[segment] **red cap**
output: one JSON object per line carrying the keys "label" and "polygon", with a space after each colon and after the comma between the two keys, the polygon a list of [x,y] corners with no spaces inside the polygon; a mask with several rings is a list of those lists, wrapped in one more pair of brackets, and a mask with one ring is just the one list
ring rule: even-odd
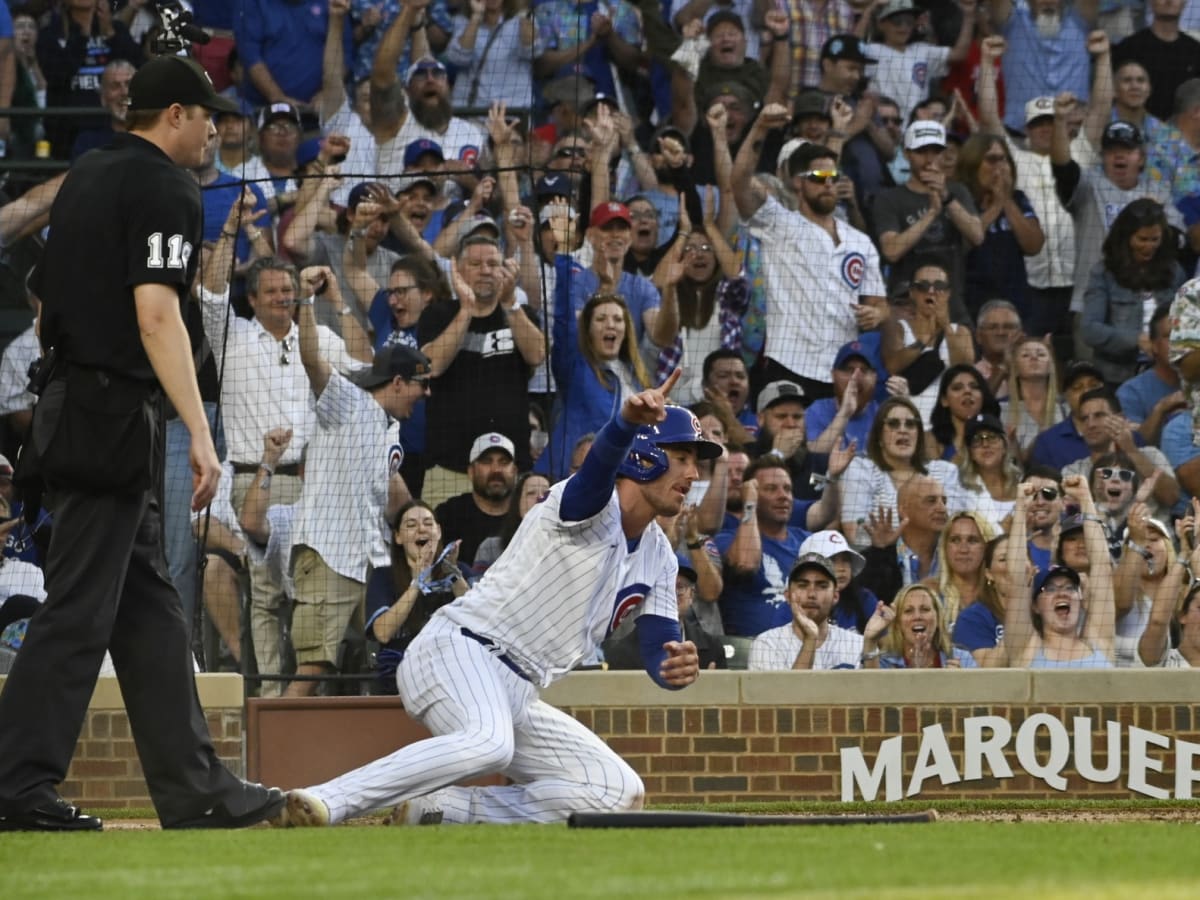
{"label": "red cap", "polygon": [[589,226],[601,228],[613,221],[620,220],[632,226],[631,214],[626,206],[618,202],[609,202],[595,206],[591,213]]}

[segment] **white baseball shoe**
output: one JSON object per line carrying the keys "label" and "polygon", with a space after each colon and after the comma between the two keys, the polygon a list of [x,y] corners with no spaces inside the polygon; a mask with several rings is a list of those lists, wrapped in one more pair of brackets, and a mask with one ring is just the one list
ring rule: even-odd
{"label": "white baseball shoe", "polygon": [[274,827],[321,827],[330,825],[330,814],[327,805],[314,794],[304,789],[294,789],[287,792],[286,802],[279,815],[270,821]]}
{"label": "white baseball shoe", "polygon": [[437,825],[442,824],[444,816],[443,812],[432,794],[407,800],[396,806],[384,821],[385,825]]}

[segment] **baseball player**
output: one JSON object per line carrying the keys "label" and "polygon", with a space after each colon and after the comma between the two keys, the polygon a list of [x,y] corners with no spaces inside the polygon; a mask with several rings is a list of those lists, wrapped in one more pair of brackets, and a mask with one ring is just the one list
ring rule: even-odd
{"label": "baseball player", "polygon": [[[632,395],[598,435],[578,474],[559,484],[523,520],[511,544],[475,587],[437,612],[409,648],[397,672],[397,683],[405,708],[435,735],[324,784],[289,792],[287,806],[273,824],[288,826],[328,825],[393,805],[392,824],[557,822],[578,810],[624,810],[641,808],[644,787],[636,773],[590,730],[538,698],[538,691],[594,655],[605,637],[627,616],[635,615],[646,671],[662,688],[679,689],[695,681],[699,670],[696,646],[681,638],[675,595],[677,561],[654,516],[678,514],[697,475],[697,460],[719,457],[721,446],[704,438],[695,415],[664,400],[681,375],[677,369],[661,387]],[[457,782],[499,771],[515,783],[496,787],[456,787]]]}

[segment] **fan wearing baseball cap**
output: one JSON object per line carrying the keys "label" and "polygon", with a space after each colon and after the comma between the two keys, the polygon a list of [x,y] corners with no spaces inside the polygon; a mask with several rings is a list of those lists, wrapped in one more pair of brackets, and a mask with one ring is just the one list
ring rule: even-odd
{"label": "fan wearing baseball cap", "polygon": [[974,201],[965,185],[958,182],[948,182],[941,164],[947,141],[945,130],[940,122],[919,120],[911,123],[904,133],[904,155],[910,166],[910,178],[902,185],[881,191],[875,201],[874,216],[882,257],[892,265],[889,290],[911,279],[923,259],[938,257],[947,268],[950,279],[950,312],[953,322],[966,322],[967,314],[963,299],[966,252],[984,242],[985,231]]}
{"label": "fan wearing baseball cap", "polygon": [[[1105,234],[1111,228],[1118,213],[1134,200],[1145,197],[1161,203],[1169,225],[1184,230],[1184,220],[1171,198],[1170,181],[1150,176],[1147,170],[1146,137],[1137,125],[1123,120],[1111,120],[1103,130],[1100,142],[1102,166],[1084,168],[1074,157],[1079,145],[1069,139],[1068,120],[1071,111],[1056,103],[1051,150],[1052,171],[1056,192],[1071,214],[1077,235]],[[1070,308],[1073,313],[1083,313],[1085,294],[1092,271],[1101,259],[1103,242],[1098,239],[1077,242],[1074,270],[1074,286]]]}
{"label": "fan wearing baseball cap", "polygon": [[282,792],[242,781],[218,760],[196,692],[188,631],[179,593],[167,576],[162,547],[162,519],[157,498],[163,469],[163,396],[168,397],[189,434],[193,510],[203,509],[213,499],[221,470],[194,371],[182,310],[197,275],[203,206],[195,179],[183,167],[198,167],[216,133],[210,113],[238,107],[217,95],[206,73],[190,59],[162,56],[144,65],[131,79],[128,133],[117,134],[106,147],[82,156],[67,174],[50,209],[50,234],[29,288],[42,300],[40,339],[49,352],[43,361],[41,399],[34,409],[30,433],[51,436],[35,454],[27,443],[22,474],[31,490],[36,479],[53,488],[55,537],[45,561],[47,600],[29,625],[23,647],[0,695],[0,831],[93,831],[103,824],[59,797],[105,652],[111,649],[152,800],[163,828],[242,827],[271,817],[282,807]]}
{"label": "fan wearing baseball cap", "polygon": [[799,555],[790,572],[784,594],[791,612],[791,621],[763,632],[755,638],[750,651],[748,669],[752,671],[856,669],[862,654],[863,640],[861,635],[831,622],[830,616],[838,599],[838,579],[833,563],[819,552],[807,552]]}
{"label": "fan wearing baseball cap", "polygon": [[962,10],[958,35],[952,47],[942,46],[923,40],[912,41],[917,16],[920,12],[912,0],[888,0],[883,5],[875,7],[877,28],[882,38],[882,43],[870,43],[863,48],[865,53],[876,60],[870,83],[871,89],[898,102],[903,118],[908,119],[914,106],[928,97],[931,83],[948,75],[950,65],[966,59],[974,32],[976,0],[958,3]]}
{"label": "fan wearing baseball cap", "polygon": [[1068,669],[1113,668],[1116,651],[1116,616],[1113,575],[1107,540],[1086,479],[1078,474],[1063,479],[1063,494],[1081,510],[1089,564],[1086,594],[1077,570],[1054,564],[1036,572],[1030,597],[1022,597],[1017,587],[1028,583],[1025,514],[1037,490],[1028,481],[1019,486],[1007,550],[1011,587],[1006,605],[1004,642],[1008,652],[1008,665],[1019,668]]}
{"label": "fan wearing baseball cap", "polygon": [[590,212],[585,238],[593,251],[591,267],[584,269],[563,253],[569,248],[559,248],[555,258],[559,288],[568,288],[572,308],[578,315],[593,295],[602,292],[618,295],[628,308],[634,329],[636,346],[640,346],[646,337],[658,347],[672,346],[679,328],[678,315],[659,315],[661,293],[649,279],[639,274],[623,271],[624,263],[632,242],[632,218],[628,208],[622,203],[610,201],[595,206]]}
{"label": "fan wearing baseball cap", "polygon": [[[1001,44],[1008,43],[1001,62],[1006,94],[1004,126],[1017,134],[1024,131],[1026,105],[1032,100],[1068,92],[1079,98],[1088,98],[1090,58],[1093,37],[1103,37],[1105,66],[1112,66],[1108,59],[1108,37],[1096,30],[1096,6],[1057,0],[990,0],[988,5],[991,21],[991,32]],[[990,68],[991,59],[981,59],[981,69]]]}
{"label": "fan wearing baseball cap", "polygon": [[828,453],[844,442],[854,441],[858,455],[865,455],[869,433],[879,404],[876,394],[880,365],[878,336],[867,332],[860,338],[846,343],[837,351],[830,374],[834,388],[834,396],[815,400],[808,408],[805,417],[805,427],[809,450],[815,453]]}

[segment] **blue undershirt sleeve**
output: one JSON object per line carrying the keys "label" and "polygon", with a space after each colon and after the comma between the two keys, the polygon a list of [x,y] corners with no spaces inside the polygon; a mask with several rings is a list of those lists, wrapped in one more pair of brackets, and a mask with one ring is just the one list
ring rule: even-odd
{"label": "blue undershirt sleeve", "polygon": [[619,466],[628,454],[637,431],[637,427],[625,421],[618,411],[597,435],[578,472],[567,481],[560,506],[560,514],[563,521],[583,521],[599,513],[611,497]]}
{"label": "blue undershirt sleeve", "polygon": [[663,646],[666,642],[682,640],[681,626],[678,621],[657,615],[645,614],[637,619],[635,625],[643,661],[647,674],[660,686],[669,690],[679,690],[682,686],[671,685],[662,679],[660,668],[667,656]]}

